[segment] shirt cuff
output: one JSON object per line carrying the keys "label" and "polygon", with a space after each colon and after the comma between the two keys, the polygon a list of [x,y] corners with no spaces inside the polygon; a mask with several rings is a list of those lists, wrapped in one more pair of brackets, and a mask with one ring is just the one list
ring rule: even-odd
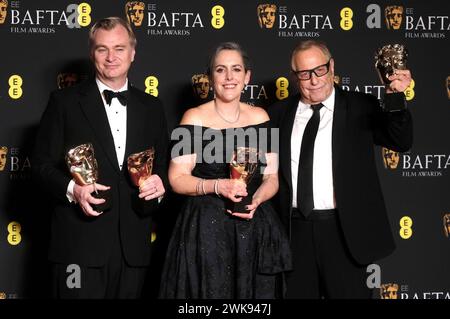
{"label": "shirt cuff", "polygon": [[67,188],[66,195],[67,198],[70,203],[77,203],[76,199],[75,199],[73,191],[75,183],[76,182],[72,179],[69,183]]}

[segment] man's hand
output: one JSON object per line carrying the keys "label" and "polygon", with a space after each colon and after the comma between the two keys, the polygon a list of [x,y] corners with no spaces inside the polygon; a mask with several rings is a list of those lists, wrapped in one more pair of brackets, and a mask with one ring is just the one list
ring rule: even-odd
{"label": "man's hand", "polygon": [[139,194],[139,198],[144,198],[146,201],[163,196],[165,193],[165,189],[163,183],[161,179],[158,175],[154,174],[149,177],[140,185],[139,189],[140,193]]}
{"label": "man's hand", "polygon": [[[73,194],[77,202],[80,206],[86,216],[92,217],[96,217],[102,214],[102,212],[98,212],[92,209],[91,204],[97,205],[101,204],[105,202],[105,200],[101,198],[99,199],[92,197],[91,193],[95,191],[93,184],[89,185],[81,186],[75,183],[73,190]],[[111,187],[96,183],[95,185],[96,189],[102,191],[110,189]]]}
{"label": "man's hand", "polygon": [[389,93],[404,92],[411,82],[411,74],[409,70],[395,70],[393,75],[392,75],[388,78],[391,82],[386,88],[386,93]]}

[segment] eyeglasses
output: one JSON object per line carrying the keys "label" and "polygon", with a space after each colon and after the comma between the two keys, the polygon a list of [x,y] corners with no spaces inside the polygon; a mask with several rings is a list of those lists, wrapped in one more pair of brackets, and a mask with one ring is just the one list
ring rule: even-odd
{"label": "eyeglasses", "polygon": [[331,59],[330,57],[330,59],[326,64],[320,65],[314,68],[315,69],[297,71],[293,70],[292,71],[296,76],[299,80],[309,80],[311,77],[313,73],[317,76],[315,77],[321,77],[325,75],[329,72],[329,67]]}

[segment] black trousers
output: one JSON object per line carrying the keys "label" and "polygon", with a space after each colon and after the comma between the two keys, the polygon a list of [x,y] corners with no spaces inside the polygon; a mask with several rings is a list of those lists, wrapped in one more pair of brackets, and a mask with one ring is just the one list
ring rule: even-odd
{"label": "black trousers", "polygon": [[64,299],[136,299],[141,297],[141,291],[149,267],[130,267],[126,262],[123,255],[120,240],[117,235],[117,237],[112,244],[110,257],[105,265],[101,267],[87,267],[74,264],[80,268],[80,287],[73,287],[74,282],[73,277],[75,273],[72,266],[66,264],[52,263],[52,292],[53,298]]}
{"label": "black trousers", "polygon": [[292,226],[291,245],[293,256],[294,270],[286,274],[287,284],[287,299],[319,299],[323,298],[330,299],[369,299],[372,295],[372,290],[368,288],[366,283],[367,275],[366,271],[367,265],[360,265],[355,262],[348,251],[338,219],[338,212],[334,210],[313,211],[306,219],[296,208],[293,212]]}

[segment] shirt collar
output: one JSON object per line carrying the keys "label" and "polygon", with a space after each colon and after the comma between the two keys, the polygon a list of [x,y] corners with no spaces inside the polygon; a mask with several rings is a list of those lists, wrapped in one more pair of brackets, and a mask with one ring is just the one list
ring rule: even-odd
{"label": "shirt collar", "polygon": [[[126,79],[125,83],[119,90],[115,90],[111,88],[102,82],[97,78],[96,77],[96,82],[100,93],[103,93],[104,90],[110,90],[114,92],[119,92],[124,91],[128,89],[128,79]],[[103,97],[103,94],[102,95]]]}

